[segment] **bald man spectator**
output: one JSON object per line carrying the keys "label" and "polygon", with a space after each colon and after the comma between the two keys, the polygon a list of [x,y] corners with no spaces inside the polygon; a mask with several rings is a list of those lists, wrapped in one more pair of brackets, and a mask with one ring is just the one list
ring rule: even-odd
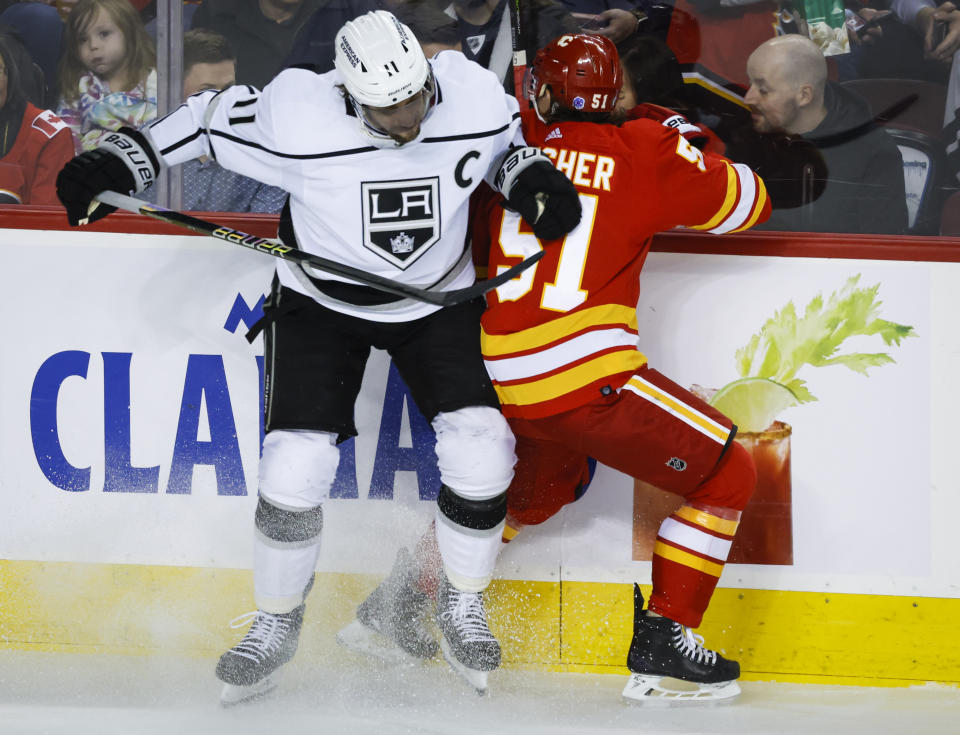
{"label": "bald man spectator", "polygon": [[[826,181],[818,195],[807,196],[774,211],[764,229],[800,231],[903,234],[908,221],[901,154],[892,138],[874,122],[873,112],[862,98],[827,79],[827,63],[817,46],[803,35],[785,35],[765,41],[750,56],[746,65],[750,84],[745,100],[750,105],[753,129],[760,134],[749,146],[731,146],[730,157],[751,163],[765,179],[783,178],[783,171],[792,171],[794,191],[809,192],[811,183],[803,180],[805,166],[778,168],[777,154],[789,156],[792,140],[799,146],[813,146],[822,156]],[[777,197],[771,187],[771,197],[776,207]]]}

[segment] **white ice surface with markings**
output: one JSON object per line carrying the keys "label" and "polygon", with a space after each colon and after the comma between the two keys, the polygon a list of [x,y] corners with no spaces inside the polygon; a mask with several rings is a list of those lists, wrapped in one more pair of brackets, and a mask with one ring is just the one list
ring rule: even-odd
{"label": "white ice surface with markings", "polygon": [[0,735],[296,735],[300,733],[358,735],[427,734],[527,735],[672,734],[723,734],[830,735],[834,733],[945,735],[960,732],[960,689],[937,684],[902,689],[744,682],[741,697],[735,704],[658,709],[624,704],[620,696],[625,676],[547,673],[508,669],[490,675],[490,694],[482,699],[471,692],[441,664],[382,668],[360,658],[334,664],[298,658],[289,666],[281,686],[267,699],[225,710],[217,705],[219,686],[212,674],[213,660],[14,652],[0,652]]}

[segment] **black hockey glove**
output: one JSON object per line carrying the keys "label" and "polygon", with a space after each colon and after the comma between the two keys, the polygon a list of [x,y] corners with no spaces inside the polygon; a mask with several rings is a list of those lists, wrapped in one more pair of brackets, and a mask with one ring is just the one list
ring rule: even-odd
{"label": "black hockey glove", "polygon": [[57,195],[66,209],[69,223],[74,226],[93,222],[113,212],[117,208],[100,203],[91,211],[94,197],[106,190],[127,194],[133,191],[140,192],[152,185],[160,169],[159,163],[148,141],[138,132],[128,128],[124,128],[120,131],[107,135],[97,149],[84,152],[67,163],[57,177]]}
{"label": "black hockey glove", "polygon": [[496,185],[506,199],[505,206],[517,212],[532,228],[537,238],[546,241],[561,238],[577,226],[581,217],[581,206],[577,192],[571,181],[553,166],[549,159],[536,148],[527,147],[512,150],[501,165],[495,180]]}

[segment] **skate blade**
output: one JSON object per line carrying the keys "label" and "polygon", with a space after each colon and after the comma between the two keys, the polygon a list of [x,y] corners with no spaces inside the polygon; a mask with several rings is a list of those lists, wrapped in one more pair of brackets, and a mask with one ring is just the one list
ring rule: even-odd
{"label": "skate blade", "polygon": [[226,708],[249,702],[264,697],[274,690],[279,685],[279,670],[274,672],[255,684],[247,686],[242,686],[225,683],[220,696],[220,703],[222,707]]}
{"label": "skate blade", "polygon": [[445,637],[441,635],[440,648],[444,657],[452,669],[472,687],[474,688],[479,696],[486,696],[488,688],[488,678],[489,672],[485,671],[481,671],[467,667],[456,658]]}
{"label": "skate blade", "polygon": [[623,691],[622,695],[627,702],[647,706],[656,706],[660,707],[719,704],[732,702],[741,692],[739,685],[735,680],[710,684],[691,682],[668,677],[633,673],[630,677]]}
{"label": "skate blade", "polygon": [[336,639],[339,644],[358,653],[373,657],[390,664],[403,665],[410,665],[419,664],[421,660],[408,653],[395,644],[392,639],[366,626],[358,620],[354,621],[340,630],[336,635]]}

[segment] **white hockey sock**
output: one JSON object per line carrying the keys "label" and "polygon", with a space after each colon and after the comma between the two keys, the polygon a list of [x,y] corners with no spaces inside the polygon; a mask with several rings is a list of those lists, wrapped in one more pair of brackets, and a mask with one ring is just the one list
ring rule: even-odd
{"label": "white hockey sock", "polygon": [[257,533],[254,548],[254,587],[256,607],[262,611],[276,614],[287,613],[302,604],[304,591],[314,572],[319,553],[320,543],[319,538],[308,545],[298,547],[292,546],[284,548]]}

